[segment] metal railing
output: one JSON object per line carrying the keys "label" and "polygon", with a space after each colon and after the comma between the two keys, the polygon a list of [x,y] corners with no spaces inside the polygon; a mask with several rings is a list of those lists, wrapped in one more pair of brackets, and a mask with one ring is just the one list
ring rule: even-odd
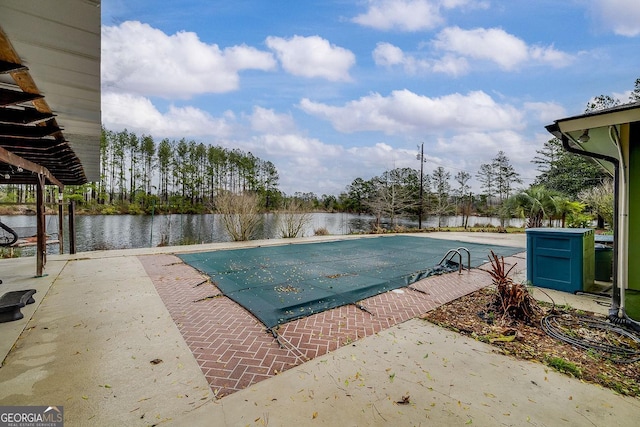
{"label": "metal railing", "polygon": [[464,247],[460,247],[456,249],[450,249],[443,257],[437,265],[442,265],[446,261],[456,262],[452,260],[455,255],[459,256],[458,257],[459,274],[462,274],[462,271],[464,268],[461,251],[466,252],[467,256],[467,269],[469,272],[471,268],[470,263],[470,251]]}
{"label": "metal railing", "polygon": [[11,228],[5,224],[0,221],[0,246],[9,246],[15,243],[18,239],[18,234]]}

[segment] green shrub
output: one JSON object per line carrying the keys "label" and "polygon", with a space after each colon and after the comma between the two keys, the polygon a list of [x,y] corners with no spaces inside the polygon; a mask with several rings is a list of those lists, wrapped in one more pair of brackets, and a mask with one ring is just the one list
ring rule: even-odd
{"label": "green shrub", "polygon": [[120,213],[115,206],[111,205],[107,205],[103,207],[102,208],[100,213],[103,215],[115,215]]}
{"label": "green shrub", "polygon": [[571,214],[567,215],[567,226],[570,228],[586,228],[590,227],[593,221],[593,217],[591,215],[582,213],[578,213],[576,214]]}
{"label": "green shrub", "polygon": [[128,213],[132,215],[140,215],[145,213],[143,208],[138,204],[137,203],[133,203],[128,205]]}

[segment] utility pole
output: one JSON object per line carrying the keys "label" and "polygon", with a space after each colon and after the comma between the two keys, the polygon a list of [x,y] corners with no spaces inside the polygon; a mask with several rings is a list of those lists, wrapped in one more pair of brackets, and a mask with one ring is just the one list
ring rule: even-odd
{"label": "utility pole", "polygon": [[421,143],[420,150],[420,154],[418,154],[416,158],[420,160],[420,188],[419,195],[420,203],[419,214],[418,219],[419,229],[422,229],[422,225],[423,203],[423,195],[424,191],[423,186],[423,167],[425,159],[424,158],[424,143]]}

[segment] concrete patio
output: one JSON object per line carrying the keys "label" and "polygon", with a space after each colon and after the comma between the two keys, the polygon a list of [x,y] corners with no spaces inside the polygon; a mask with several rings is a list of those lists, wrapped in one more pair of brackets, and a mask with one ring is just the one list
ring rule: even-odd
{"label": "concrete patio", "polygon": [[[0,357],[5,358],[0,373],[0,405],[64,405],[66,424],[82,426],[141,425],[425,425],[433,423],[448,425],[637,425],[640,401],[560,375],[539,364],[520,361],[494,353],[492,347],[439,328],[417,318],[426,311],[490,283],[489,275],[480,271],[427,278],[399,292],[390,292],[364,300],[368,313],[349,305],[282,325],[277,332],[279,342],[245,310],[218,294],[215,287],[196,271],[181,263],[173,253],[294,243],[287,241],[267,241],[83,253],[75,256],[49,256],[45,277],[35,278],[33,258],[0,260],[1,291],[36,288],[36,303],[23,308],[24,320],[0,324]],[[422,236],[524,247],[525,235],[479,233],[432,233]],[[556,302],[592,310],[607,311],[594,298],[551,292]],[[522,277],[526,261],[515,256],[517,274]],[[324,240],[328,237],[296,239],[296,243]]]}

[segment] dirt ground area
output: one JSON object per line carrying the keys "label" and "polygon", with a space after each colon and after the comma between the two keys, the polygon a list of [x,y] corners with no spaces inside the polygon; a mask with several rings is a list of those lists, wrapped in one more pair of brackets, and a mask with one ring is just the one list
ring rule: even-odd
{"label": "dirt ground area", "polygon": [[[514,320],[500,314],[496,307],[497,290],[494,286],[480,290],[442,306],[426,314],[424,318],[436,324],[493,345],[496,351],[511,357],[539,362],[559,371],[587,382],[595,383],[614,390],[623,395],[640,397],[640,347],[638,338],[628,337],[605,328],[585,326],[581,320],[585,319],[590,322],[595,319],[605,322],[604,316],[575,309],[571,307],[539,303],[539,311],[532,321]],[[545,322],[564,332],[571,339],[575,339],[581,343],[584,339],[594,344],[588,348],[582,348],[550,336],[542,327]],[[600,351],[600,344],[624,349],[626,361],[620,362],[622,356]]]}

